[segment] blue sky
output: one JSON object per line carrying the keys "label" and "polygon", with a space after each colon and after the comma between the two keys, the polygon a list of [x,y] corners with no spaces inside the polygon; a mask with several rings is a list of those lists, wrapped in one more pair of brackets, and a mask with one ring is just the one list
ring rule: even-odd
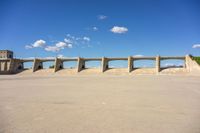
{"label": "blue sky", "polygon": [[[14,51],[16,57],[50,57],[58,55],[61,55],[69,57],[75,57],[79,56],[86,57],[100,57],[105,56],[114,57],[136,55],[154,56],[155,55],[183,55],[187,54],[200,55],[200,0],[114,0],[32,0],[0,0],[0,49],[10,49]],[[192,48],[194,44],[197,48]]]}

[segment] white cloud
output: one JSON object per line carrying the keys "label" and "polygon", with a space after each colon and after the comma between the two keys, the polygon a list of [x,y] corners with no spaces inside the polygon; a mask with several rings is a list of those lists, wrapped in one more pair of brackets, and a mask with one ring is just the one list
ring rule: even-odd
{"label": "white cloud", "polygon": [[34,47],[30,45],[25,45],[25,49],[30,49]]}
{"label": "white cloud", "polygon": [[46,41],[42,40],[41,39],[34,42],[33,44],[29,45],[25,45],[26,50],[27,49],[30,49],[39,47],[43,48],[45,51],[56,52],[57,52],[63,49],[67,48],[71,48],[75,45],[76,46],[84,45],[88,45],[89,48],[89,42],[91,41],[90,37],[85,36],[81,37],[76,37],[69,34],[68,35],[67,33],[66,38],[64,38],[64,41],[55,41],[57,42],[52,45],[48,45],[47,46]]}
{"label": "white cloud", "polygon": [[100,20],[104,20],[107,19],[107,16],[103,15],[98,15],[98,19]]}
{"label": "white cloud", "polygon": [[138,55],[134,55],[134,57],[143,57],[145,55],[136,54]]}
{"label": "white cloud", "polygon": [[163,65],[166,67],[176,67],[178,65],[171,63],[167,63]]}
{"label": "white cloud", "polygon": [[68,37],[72,39],[75,39],[75,36],[70,35],[72,34],[67,34],[67,38]]}
{"label": "white cloud", "polygon": [[76,37],[75,40],[78,41],[83,39],[79,37]]}
{"label": "white cloud", "polygon": [[115,26],[111,29],[110,30],[111,32],[120,34],[125,33],[128,31],[128,28],[124,27]]}
{"label": "white cloud", "polygon": [[58,53],[57,57],[61,58],[65,56],[61,54],[59,54]]}
{"label": "white cloud", "polygon": [[51,52],[57,52],[65,48],[72,48],[72,44],[68,44],[64,42],[58,42],[53,46],[49,46],[45,47],[45,50]]}
{"label": "white cloud", "polygon": [[65,39],[64,40],[64,41],[67,45],[68,48],[72,48],[73,45],[77,46],[84,45],[88,45],[88,44],[91,40],[91,38],[87,36],[80,37],[74,36],[70,35],[72,34],[67,34]]}
{"label": "white cloud", "polygon": [[40,40],[35,41],[32,45],[32,46],[36,48],[37,47],[41,47],[45,46],[46,42],[46,41],[40,39]]}
{"label": "white cloud", "polygon": [[200,44],[195,44],[191,47],[194,48],[200,48]]}
{"label": "white cloud", "polygon": [[46,45],[46,41],[40,39],[40,40],[35,41],[33,44],[29,45],[25,45],[25,49],[30,49],[34,48],[43,47]]}
{"label": "white cloud", "polygon": [[86,37],[83,37],[84,42],[85,41],[88,41],[89,43],[90,39],[90,38],[85,36]]}
{"label": "white cloud", "polygon": [[72,43],[72,40],[66,38],[65,37],[64,42],[68,43]]}
{"label": "white cloud", "polygon": [[183,64],[181,63],[177,64],[171,63],[167,63],[163,65],[166,67],[183,67]]}
{"label": "white cloud", "polygon": [[73,47],[72,44],[68,44],[68,48],[72,48]]}
{"label": "white cloud", "polygon": [[96,27],[91,28],[94,30],[92,31],[97,31],[99,29]]}
{"label": "white cloud", "polygon": [[56,52],[60,51],[60,48],[59,48],[55,46],[48,46],[44,48],[46,49],[44,50],[51,52]]}
{"label": "white cloud", "polygon": [[55,44],[55,46],[61,49],[65,48],[66,46],[67,48],[67,44],[64,42],[59,42]]}
{"label": "white cloud", "polygon": [[55,59],[55,57],[51,56],[47,57],[44,58],[46,59]]}

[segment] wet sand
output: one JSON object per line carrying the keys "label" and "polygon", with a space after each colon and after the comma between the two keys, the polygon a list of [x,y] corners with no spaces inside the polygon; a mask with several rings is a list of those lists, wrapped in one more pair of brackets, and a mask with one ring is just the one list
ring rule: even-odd
{"label": "wet sand", "polygon": [[177,76],[173,75],[104,75],[64,75],[26,75],[21,74],[9,76],[0,75],[0,133],[200,133],[200,77],[198,76],[181,75]]}

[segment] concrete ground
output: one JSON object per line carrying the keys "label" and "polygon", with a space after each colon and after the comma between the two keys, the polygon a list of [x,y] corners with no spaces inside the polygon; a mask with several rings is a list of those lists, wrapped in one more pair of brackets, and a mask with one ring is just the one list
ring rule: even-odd
{"label": "concrete ground", "polygon": [[10,76],[2,75],[0,77],[0,133],[200,133],[200,77],[184,75],[180,76],[168,75],[114,75],[75,75],[71,76],[51,75],[46,76],[32,75],[14,75]]}

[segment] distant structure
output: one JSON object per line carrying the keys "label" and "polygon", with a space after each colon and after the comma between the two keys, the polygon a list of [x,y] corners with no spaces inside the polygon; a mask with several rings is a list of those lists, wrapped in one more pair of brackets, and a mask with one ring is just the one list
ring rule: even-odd
{"label": "distant structure", "polygon": [[32,64],[32,72],[35,72],[41,69],[43,69],[43,63],[46,62],[54,62],[54,69],[53,67],[54,72],[56,72],[62,69],[64,69],[64,62],[73,61],[75,61],[77,65],[75,69],[77,73],[89,68],[86,66],[86,62],[93,61],[99,61],[102,65],[98,68],[101,73],[105,73],[111,69],[113,69],[114,68],[110,67],[109,62],[113,61],[122,60],[127,62],[127,66],[125,67],[126,71],[126,73],[131,73],[138,70],[139,69],[144,72],[144,68],[140,67],[140,68],[135,67],[135,61],[142,60],[151,60],[155,62],[155,66],[151,68],[151,73],[160,74],[161,74],[163,70],[168,69],[172,69],[168,67],[163,67],[161,64],[162,61],[167,60],[180,60],[184,61],[184,64],[181,69],[178,65],[178,68],[186,72],[190,72],[194,71],[195,72],[196,70],[200,71],[200,65],[198,65],[196,61],[193,60],[191,55],[181,56],[146,56],[138,57],[134,56],[124,57],[114,57],[86,58],[79,57],[75,58],[33,58],[35,59],[27,58],[20,58],[13,58],[13,52],[8,50],[0,50],[0,74],[14,74],[22,71],[25,70],[24,65],[25,62],[31,62]]}
{"label": "distant structure", "polygon": [[5,59],[9,58],[12,59],[13,57],[13,51],[7,50],[0,50],[0,58],[3,59],[1,58]]}

